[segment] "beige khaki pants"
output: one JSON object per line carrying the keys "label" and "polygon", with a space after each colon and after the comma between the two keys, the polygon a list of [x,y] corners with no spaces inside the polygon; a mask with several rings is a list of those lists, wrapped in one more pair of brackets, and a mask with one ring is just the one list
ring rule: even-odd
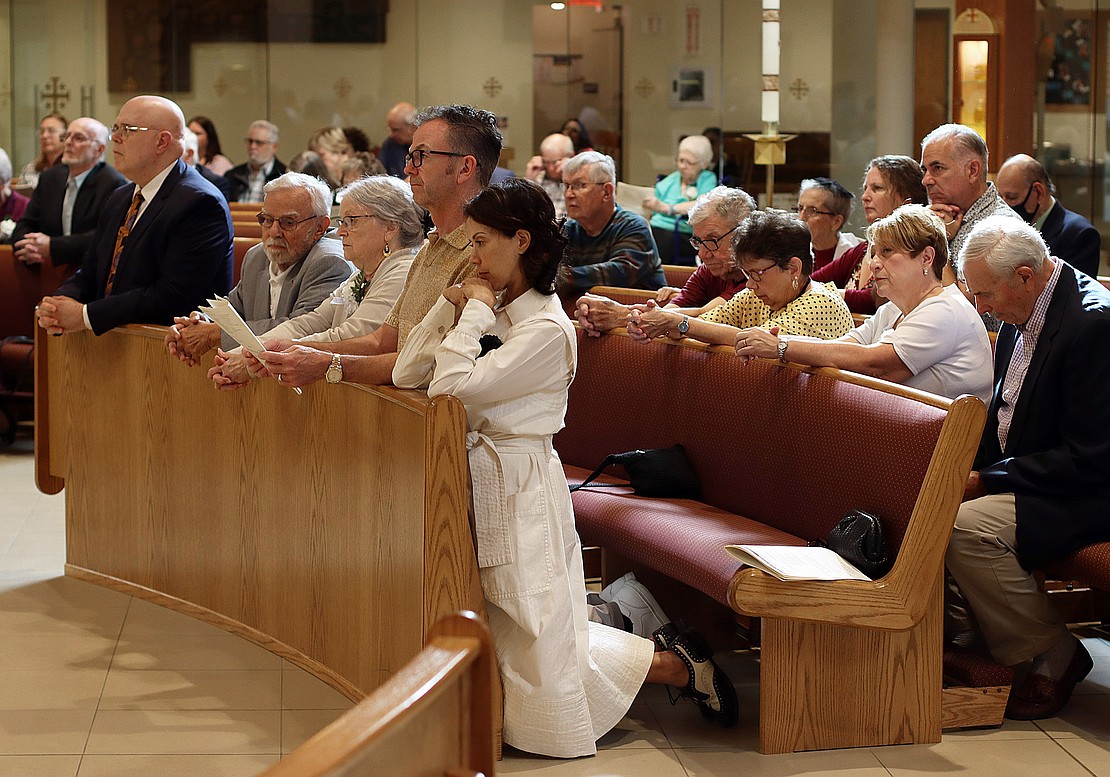
{"label": "beige khaki pants", "polygon": [[[958,513],[946,556],[947,568],[960,593],[949,596],[946,615],[949,629],[965,615],[958,597],[961,595],[995,659],[1004,664],[1012,666],[1034,658],[1069,636],[1067,627],[1038,586],[1034,576],[1021,567],[1016,554],[1016,507],[1014,494],[995,494],[962,503]],[[964,617],[965,628],[974,625]]]}

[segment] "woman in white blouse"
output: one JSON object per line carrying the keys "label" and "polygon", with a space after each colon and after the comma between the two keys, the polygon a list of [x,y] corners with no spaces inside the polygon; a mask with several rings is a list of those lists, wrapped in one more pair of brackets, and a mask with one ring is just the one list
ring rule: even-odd
{"label": "woman in white blouse", "polygon": [[[357,267],[356,271],[314,310],[291,319],[260,335],[260,341],[333,342],[369,334],[381,326],[400,294],[414,257],[423,243],[423,209],[415,203],[408,183],[395,177],[383,175],[360,179],[344,188],[339,217],[335,220],[336,234],[343,242],[344,257]],[[249,381],[246,357],[237,349],[229,354],[219,352],[209,376],[219,388],[233,388]]]}
{"label": "woman in white blouse", "polygon": [[699,702],[707,715],[728,726],[736,720],[735,690],[706,653],[684,637],[664,642],[657,653],[652,641],[588,620],[581,554],[567,484],[551,438],[562,426],[576,362],[576,333],[553,290],[564,244],[550,200],[538,185],[525,179],[512,179],[484,190],[465,207],[477,276],[449,289],[410,334],[392,373],[396,386],[427,389],[430,396],[452,394],[462,401],[468,416],[467,442],[479,569],[504,690],[504,741],[518,749],[558,757],[594,755],[597,739],[621,720],[644,681],[667,683]]}
{"label": "woman in white blouse", "polygon": [[970,393],[989,403],[992,393],[993,369],[990,343],[981,318],[955,285],[942,286],[942,272],[948,260],[948,243],[943,224],[932,211],[922,205],[906,205],[872,224],[867,234],[871,246],[870,269],[878,294],[890,300],[862,325],[835,341],[821,341],[806,337],[781,337],[776,330],[743,329],[735,335],[736,354],[743,358],[764,357],[814,366],[830,366],[883,378],[951,398]]}

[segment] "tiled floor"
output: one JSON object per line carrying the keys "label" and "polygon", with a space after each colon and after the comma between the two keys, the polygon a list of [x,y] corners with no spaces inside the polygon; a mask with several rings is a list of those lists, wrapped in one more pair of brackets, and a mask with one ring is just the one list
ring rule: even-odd
{"label": "tiled floor", "polygon": [[[20,441],[14,448],[0,449],[0,777],[130,777],[134,775],[229,777],[254,775],[341,714],[349,702],[320,681],[258,647],[202,622],[99,587],[64,577],[64,497],[39,495],[33,484],[30,444]],[[598,757],[568,761],[532,757],[507,748],[499,773],[561,777],[733,777],[834,774],[845,777],[957,774],[967,777],[1110,775],[1110,643],[1093,635],[1085,640],[1097,664],[1062,717],[1039,723],[1008,723],[999,730],[946,734],[941,744],[767,756],[754,752],[757,735],[757,667],[749,655],[723,657],[741,697],[742,720],[737,730],[725,731],[707,725],[690,705],[671,706],[660,688],[645,689],[624,721],[600,741]]]}

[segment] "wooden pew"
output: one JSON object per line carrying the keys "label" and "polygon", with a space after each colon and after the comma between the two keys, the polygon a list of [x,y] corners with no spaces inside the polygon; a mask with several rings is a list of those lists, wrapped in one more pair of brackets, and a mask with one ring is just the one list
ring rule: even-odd
{"label": "wooden pew", "polygon": [[425,775],[493,776],[495,759],[494,710],[490,703],[491,684],[497,671],[489,631],[473,612],[448,616],[432,629],[427,646],[405,667],[360,704],[263,773],[260,777],[353,777],[388,774],[392,777],[421,777]]}
{"label": "wooden pew", "polygon": [[678,265],[670,265],[664,264],[663,269],[667,285],[682,288],[686,282],[696,269],[694,266]]}
{"label": "wooden pew", "polygon": [[13,245],[0,245],[0,339],[16,335],[31,337],[35,331],[34,306],[45,296],[53,293],[69,275],[78,268],[74,265],[55,266],[49,263],[33,266],[28,266],[14,258]]}
{"label": "wooden pew", "polygon": [[67,574],[178,610],[244,637],[299,665],[356,701],[374,690],[420,652],[432,625],[452,611],[484,611],[468,517],[464,409],[457,399],[391,389],[317,383],[299,395],[271,379],[232,393],[214,392],[202,368],[187,368],[164,353],[163,327],[129,326],[96,337],[89,333],[36,338],[36,482],[46,494],[66,489]]}
{"label": "wooden pew", "polygon": [[241,270],[245,255],[248,250],[258,244],[261,240],[251,237],[234,236],[233,241],[233,286],[239,282],[241,275]]}

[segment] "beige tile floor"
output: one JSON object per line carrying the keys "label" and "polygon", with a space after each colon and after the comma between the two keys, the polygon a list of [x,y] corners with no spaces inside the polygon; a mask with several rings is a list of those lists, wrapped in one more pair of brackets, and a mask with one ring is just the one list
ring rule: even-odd
{"label": "beige tile floor", "polygon": [[[323,683],[259,647],[199,621],[99,587],[64,577],[64,497],[39,495],[33,484],[30,443],[0,450],[0,777],[237,777],[257,774],[343,712],[351,703]],[[748,654],[722,657],[741,697],[742,719],[739,728],[728,732],[706,725],[690,705],[671,706],[660,688],[645,689],[621,724],[600,741],[598,757],[568,761],[533,757],[507,748],[499,773],[561,777],[767,777],[834,774],[843,777],[957,774],[966,777],[1110,775],[1110,642],[1091,635],[1085,640],[1097,663],[1062,717],[1038,723],[1008,723],[999,730],[946,734],[940,744],[766,756],[754,752],[757,735],[757,665]]]}

